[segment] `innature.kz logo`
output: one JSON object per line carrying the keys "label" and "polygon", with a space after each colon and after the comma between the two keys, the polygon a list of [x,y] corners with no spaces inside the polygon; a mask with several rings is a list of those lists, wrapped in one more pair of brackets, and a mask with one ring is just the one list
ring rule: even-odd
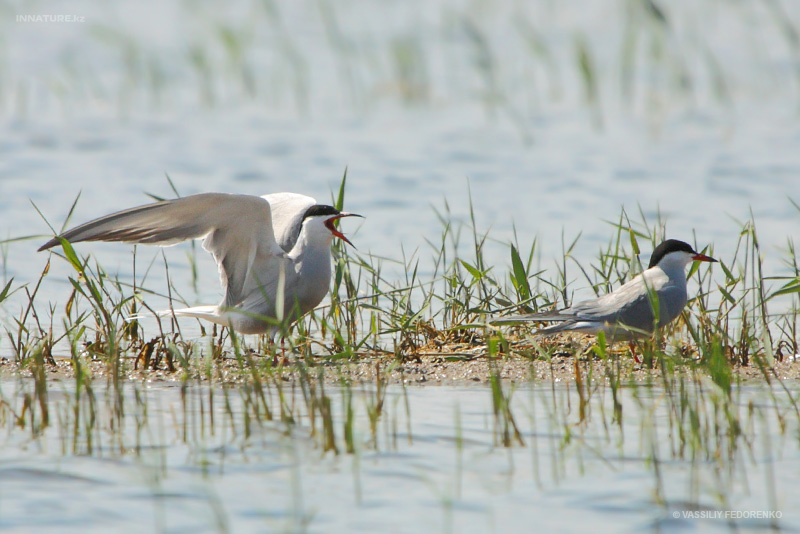
{"label": "innature.kz logo", "polygon": [[39,14],[28,14],[24,15],[16,15],[16,22],[29,23],[81,23],[85,22],[85,16],[77,15],[55,15],[47,14],[43,15]]}

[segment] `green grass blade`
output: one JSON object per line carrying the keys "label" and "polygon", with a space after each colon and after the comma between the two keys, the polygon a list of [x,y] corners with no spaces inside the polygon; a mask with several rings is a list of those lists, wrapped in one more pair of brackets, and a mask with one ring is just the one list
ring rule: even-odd
{"label": "green grass blade", "polygon": [[340,185],[338,195],[335,201],[334,207],[338,210],[342,210],[343,209],[345,194],[345,189],[347,177],[348,168],[346,166],[344,171]]}
{"label": "green grass blade", "polygon": [[514,283],[522,300],[528,300],[531,295],[530,285],[524,265],[515,246],[511,245],[511,257]]}

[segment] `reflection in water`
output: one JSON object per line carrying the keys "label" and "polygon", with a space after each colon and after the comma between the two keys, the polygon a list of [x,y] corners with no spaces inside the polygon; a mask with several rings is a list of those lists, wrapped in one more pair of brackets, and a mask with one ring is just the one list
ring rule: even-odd
{"label": "reflection in water", "polygon": [[[0,458],[0,523],[6,528],[99,531],[122,522],[130,531],[155,528],[208,531],[305,530],[312,532],[373,532],[377,530],[453,532],[520,531],[534,525],[549,531],[569,525],[576,532],[604,524],[616,531],[635,531],[646,525],[670,529],[697,528],[724,531],[731,526],[725,521],[673,518],[675,511],[780,510],[783,529],[800,526],[793,477],[800,460],[793,438],[799,423],[782,394],[773,399],[765,387],[743,388],[733,408],[739,427],[734,433],[717,412],[726,410],[713,389],[673,399],[660,388],[638,387],[621,389],[622,420],[615,423],[610,388],[600,383],[583,408],[575,386],[522,387],[512,394],[511,408],[525,445],[501,446],[501,421],[494,417],[488,387],[390,387],[383,414],[372,427],[368,413],[376,391],[326,386],[333,410],[332,430],[339,453],[323,451],[322,420],[312,421],[299,387],[284,391],[295,423],[257,418],[239,389],[211,389],[197,382],[182,399],[180,386],[124,385],[126,412],[118,432],[113,429],[113,398],[98,398],[95,428],[73,425],[72,386],[66,383],[50,387],[67,393],[49,404],[55,423],[35,437],[6,418],[6,438]],[[5,381],[2,386],[4,400],[15,410],[34,383]],[[770,519],[737,521],[742,528],[768,527]],[[353,429],[354,454],[346,454],[348,426]],[[345,409],[349,402],[355,417],[349,425]],[[686,418],[672,411],[683,406]],[[273,390],[268,403],[279,401]]]}

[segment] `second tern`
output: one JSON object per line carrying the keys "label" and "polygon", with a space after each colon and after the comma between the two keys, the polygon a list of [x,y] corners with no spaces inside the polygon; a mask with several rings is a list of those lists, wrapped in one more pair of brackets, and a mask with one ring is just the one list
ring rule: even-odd
{"label": "second tern", "polygon": [[[493,320],[493,324],[526,322],[530,321],[555,322],[559,324],[540,329],[537,334],[552,334],[569,331],[596,334],[602,331],[610,340],[629,339],[653,331],[654,327],[662,327],[677,319],[687,302],[686,266],[694,261],[717,262],[713,258],[697,252],[687,243],[670,238],[657,246],[653,252],[647,269],[617,289],[601,297],[581,302],[563,310],[503,317]],[[658,310],[657,323],[654,309]]]}

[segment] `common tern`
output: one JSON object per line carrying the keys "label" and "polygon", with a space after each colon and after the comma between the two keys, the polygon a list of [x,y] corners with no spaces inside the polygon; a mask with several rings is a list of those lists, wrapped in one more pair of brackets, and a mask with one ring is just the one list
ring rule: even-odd
{"label": "common tern", "polygon": [[503,317],[492,320],[494,324],[540,321],[544,322],[553,321],[559,324],[540,329],[535,333],[547,335],[568,331],[596,334],[603,331],[609,340],[631,339],[652,332],[656,323],[654,310],[658,308],[657,327],[662,327],[677,319],[687,302],[686,266],[694,261],[717,262],[713,258],[697,252],[688,244],[682,241],[669,239],[657,246],[653,252],[647,269],[614,291],[598,298],[581,302],[563,310]]}
{"label": "common tern", "polygon": [[293,193],[279,193],[260,196],[219,193],[205,193],[140,206],[101,217],[69,230],[45,243],[39,252],[60,244],[62,238],[72,243],[87,241],[115,241],[170,246],[187,240],[204,238],[203,248],[212,254],[218,266],[224,298],[218,306],[202,306],[158,312],[159,316],[185,316],[199,318],[230,327],[243,334],[258,334],[276,330],[276,320],[283,317],[294,321],[318,305],[329,290],[331,271],[331,243],[335,237],[353,245],[333,224],[340,218],[362,215],[340,211],[329,205],[319,204],[311,197]]}

